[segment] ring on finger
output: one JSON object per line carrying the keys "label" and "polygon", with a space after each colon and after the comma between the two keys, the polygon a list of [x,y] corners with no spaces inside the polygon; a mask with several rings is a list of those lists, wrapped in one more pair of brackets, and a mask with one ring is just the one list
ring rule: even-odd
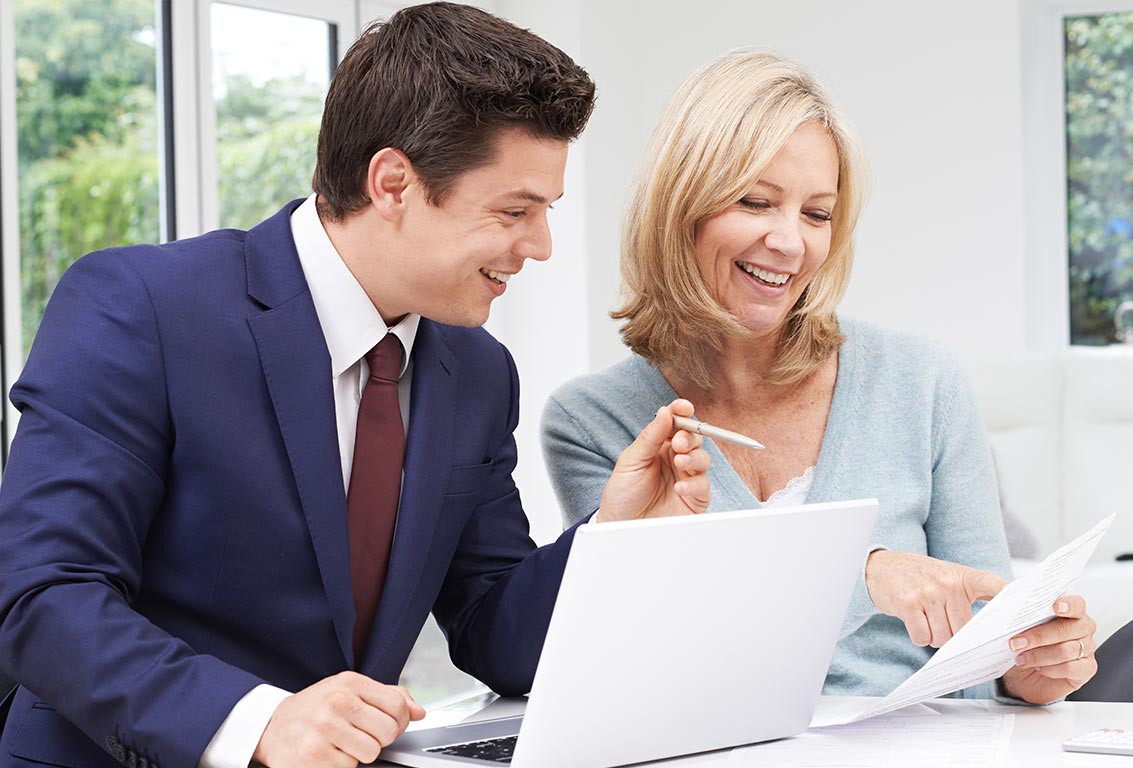
{"label": "ring on finger", "polygon": [[1085,647],[1083,641],[1079,637],[1078,641],[1080,646],[1080,651],[1075,660],[1079,660],[1083,659],[1087,655]]}

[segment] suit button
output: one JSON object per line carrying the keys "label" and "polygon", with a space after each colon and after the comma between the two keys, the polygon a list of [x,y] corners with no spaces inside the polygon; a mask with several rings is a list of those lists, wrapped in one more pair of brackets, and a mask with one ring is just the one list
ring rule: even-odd
{"label": "suit button", "polygon": [[108,749],[114,758],[120,762],[124,762],[126,758],[126,750],[115,736],[111,735],[106,738],[105,742]]}

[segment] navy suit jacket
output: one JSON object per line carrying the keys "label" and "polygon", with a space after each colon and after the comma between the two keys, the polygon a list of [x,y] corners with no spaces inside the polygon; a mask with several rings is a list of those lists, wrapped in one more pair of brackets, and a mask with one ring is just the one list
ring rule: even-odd
{"label": "navy suit jacket", "polygon": [[264,682],[294,691],[348,668],[394,684],[430,610],[435,612],[457,664],[503,694],[521,694],[529,690],[573,533],[535,550],[512,476],[519,379],[508,351],[485,332],[422,321],[413,347],[414,371],[402,496],[388,576],[365,659],[351,657],[353,611],[345,498],[335,424],[329,355],[289,229],[294,202],[249,232],[226,230],[160,246],[137,246],[90,253],[66,272],[53,295],[23,374],[10,395],[22,414],[0,491],[0,666],[20,682],[0,744],[0,765],[111,766],[126,763],[193,768],[218,727],[244,693]]}

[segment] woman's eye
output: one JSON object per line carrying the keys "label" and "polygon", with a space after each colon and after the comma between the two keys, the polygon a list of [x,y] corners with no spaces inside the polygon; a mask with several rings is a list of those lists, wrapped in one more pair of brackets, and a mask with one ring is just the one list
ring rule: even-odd
{"label": "woman's eye", "polygon": [[824,211],[811,211],[804,214],[809,218],[814,221],[823,223],[830,222],[832,217],[831,213]]}
{"label": "woman's eye", "polygon": [[739,204],[747,208],[757,210],[763,210],[769,208],[770,204],[765,200],[759,199],[744,198],[739,201]]}

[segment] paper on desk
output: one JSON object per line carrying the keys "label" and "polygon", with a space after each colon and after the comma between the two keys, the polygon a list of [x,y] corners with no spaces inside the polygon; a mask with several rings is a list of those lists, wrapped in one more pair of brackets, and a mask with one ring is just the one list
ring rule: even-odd
{"label": "paper on desk", "polygon": [[850,724],[809,730],[797,737],[735,749],[729,756],[729,765],[752,766],[774,766],[778,768],[903,768],[914,765],[923,768],[975,768],[1005,765],[1015,715],[933,715],[892,714]]}
{"label": "paper on desk", "polygon": [[1053,618],[1053,604],[1070,586],[1079,575],[1115,517],[1111,515],[1084,534],[1049,555],[1034,570],[1010,583],[957,633],[937,651],[925,665],[883,699],[825,722],[813,722],[812,726],[841,724],[869,718],[999,677],[1014,666],[1016,655],[1008,646],[1010,637]]}

